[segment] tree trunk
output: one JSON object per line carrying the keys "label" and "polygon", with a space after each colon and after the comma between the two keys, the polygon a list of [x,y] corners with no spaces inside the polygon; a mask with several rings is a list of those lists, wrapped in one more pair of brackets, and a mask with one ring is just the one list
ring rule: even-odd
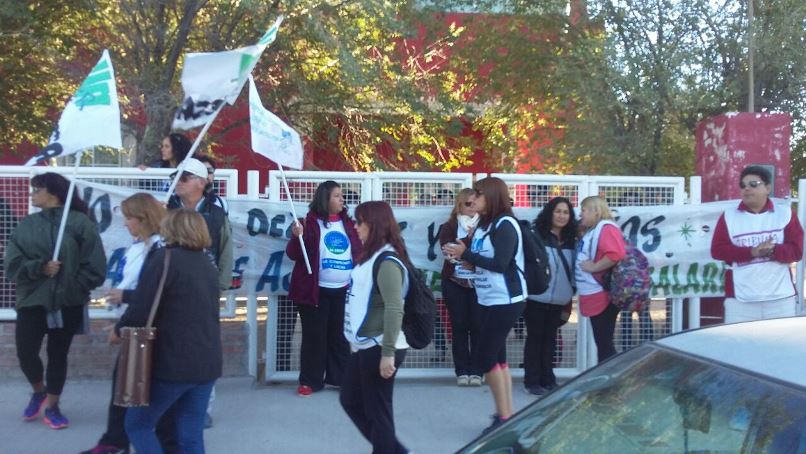
{"label": "tree trunk", "polygon": [[163,92],[157,92],[145,93],[145,106],[147,121],[142,141],[138,144],[137,161],[138,164],[148,164],[161,158],[160,147],[161,140],[170,132],[173,119],[173,115],[177,107],[176,101],[167,91]]}

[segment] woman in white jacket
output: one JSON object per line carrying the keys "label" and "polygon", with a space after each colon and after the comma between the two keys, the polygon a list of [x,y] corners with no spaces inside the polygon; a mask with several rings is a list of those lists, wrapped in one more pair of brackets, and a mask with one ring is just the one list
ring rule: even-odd
{"label": "woman in white jacket", "polygon": [[[160,224],[166,213],[165,207],[148,193],[137,193],[122,201],[121,206],[125,226],[133,238],[133,242],[118,263],[112,275],[112,289],[104,296],[110,309],[116,311],[118,318],[124,313],[136,287],[144,261],[151,249],[163,246],[161,234],[159,234]],[[129,451],[129,439],[123,427],[127,408],[114,405],[110,399],[106,430],[94,448],[81,452],[91,454]],[[175,443],[175,436],[171,433],[174,429],[173,416],[169,416],[158,426],[158,437],[163,441],[162,446],[168,451]],[[110,333],[110,343],[117,343],[117,337],[113,329]],[[113,372],[113,385],[117,372],[116,368]]]}

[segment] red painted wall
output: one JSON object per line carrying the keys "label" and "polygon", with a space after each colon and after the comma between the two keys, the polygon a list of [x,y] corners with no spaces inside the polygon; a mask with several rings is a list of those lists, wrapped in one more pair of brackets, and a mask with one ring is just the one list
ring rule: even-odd
{"label": "red painted wall", "polygon": [[791,119],[789,114],[743,113],[730,113],[709,118],[699,123],[696,132],[696,174],[702,176],[702,202],[742,198],[738,185],[739,177],[744,167],[751,164],[773,165],[775,169],[774,176],[774,197],[785,197],[791,195],[790,180],[790,157]]}

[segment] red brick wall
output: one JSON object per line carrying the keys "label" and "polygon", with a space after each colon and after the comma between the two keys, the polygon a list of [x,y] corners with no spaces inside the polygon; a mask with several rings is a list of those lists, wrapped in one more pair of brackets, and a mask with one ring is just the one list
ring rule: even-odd
{"label": "red brick wall", "polygon": [[[110,378],[118,348],[107,344],[107,333],[101,329],[111,323],[107,320],[94,320],[91,325],[92,334],[76,336],[73,341],[68,359],[69,365],[68,380],[80,378],[103,379]],[[222,320],[221,329],[224,357],[224,376],[243,376],[248,375],[247,341],[248,337],[246,323],[242,321],[232,321]],[[0,379],[15,378],[24,379],[17,358],[14,338],[15,326],[14,322],[0,322]],[[42,360],[46,362],[45,341],[41,353]]]}

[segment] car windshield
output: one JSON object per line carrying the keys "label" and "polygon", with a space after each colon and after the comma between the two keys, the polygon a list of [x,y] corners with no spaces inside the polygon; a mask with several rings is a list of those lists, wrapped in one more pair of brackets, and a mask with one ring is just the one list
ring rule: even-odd
{"label": "car windshield", "polygon": [[498,430],[468,446],[461,452],[474,453],[696,453],[738,453],[743,452],[806,453],[806,390],[654,345],[645,345],[615,358],[588,372],[527,408]]}

